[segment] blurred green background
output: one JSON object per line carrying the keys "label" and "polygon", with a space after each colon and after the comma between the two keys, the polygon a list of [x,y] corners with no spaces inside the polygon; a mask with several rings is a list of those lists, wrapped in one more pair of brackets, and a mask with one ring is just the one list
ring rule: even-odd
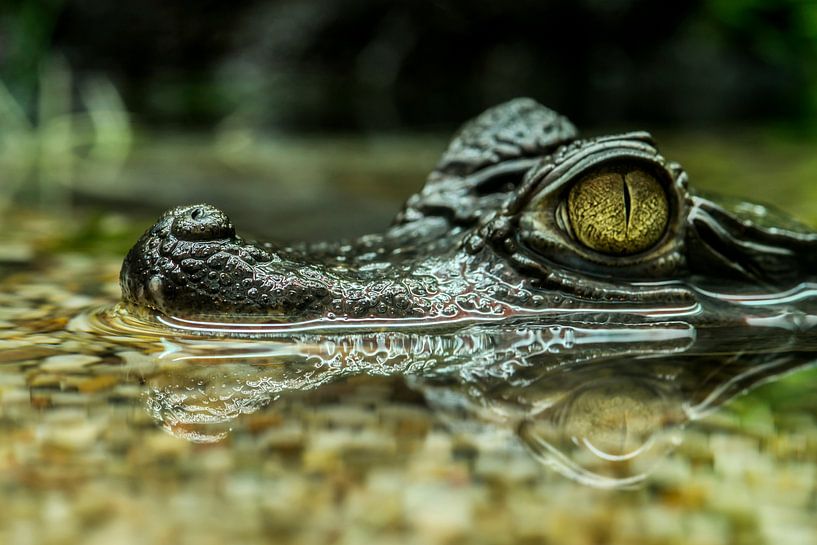
{"label": "blurred green background", "polygon": [[210,201],[236,214],[257,234],[305,238],[358,234],[386,223],[401,200],[417,189],[456,126],[485,108],[515,96],[530,96],[571,117],[587,134],[642,128],[655,132],[666,155],[684,163],[695,185],[770,201],[814,222],[817,126],[817,2],[806,0],[711,0],[664,2],[643,0],[459,1],[314,0],[196,1],[125,0],[6,0],[0,4],[0,206],[118,211],[147,218],[180,202]]}

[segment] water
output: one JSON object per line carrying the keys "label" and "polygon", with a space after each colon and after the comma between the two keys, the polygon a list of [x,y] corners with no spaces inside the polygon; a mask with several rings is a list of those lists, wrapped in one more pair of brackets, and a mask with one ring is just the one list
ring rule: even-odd
{"label": "water", "polygon": [[468,320],[451,327],[370,322],[284,325],[195,323],[120,306],[117,276],[123,252],[146,225],[109,213],[92,221],[72,214],[35,214],[18,211],[6,220],[0,254],[0,543],[358,543],[815,543],[817,532],[817,371],[813,368],[815,285],[767,296],[711,291],[700,295],[743,305],[750,320],[740,328],[711,329],[688,322],[701,308],[641,309],[627,327],[550,315],[547,319]]}
{"label": "water", "polygon": [[[318,331],[307,329],[215,339],[116,304],[118,258],[57,251],[42,259],[7,261],[0,291],[0,480],[4,509],[0,511],[0,542],[7,543],[220,543],[227,539],[249,543],[288,542],[420,541],[433,543],[530,541],[651,543],[682,542],[810,543],[815,534],[814,511],[817,428],[814,422],[817,377],[802,354],[789,360],[777,349],[721,357],[691,349],[706,336],[671,315],[661,328],[513,324],[504,327],[478,322],[432,332],[412,328]],[[18,222],[20,240],[42,239],[57,223]],[[742,389],[789,369],[792,373],[733,400]],[[814,289],[805,286],[777,298],[802,303]],[[747,302],[762,308],[764,300],[749,297]]]}

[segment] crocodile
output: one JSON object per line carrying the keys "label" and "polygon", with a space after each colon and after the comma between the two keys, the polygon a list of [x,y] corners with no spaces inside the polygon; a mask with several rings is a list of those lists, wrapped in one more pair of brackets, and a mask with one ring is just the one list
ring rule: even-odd
{"label": "crocodile", "polygon": [[348,241],[293,244],[248,241],[237,235],[232,221],[222,210],[207,204],[180,206],[163,213],[127,253],[119,279],[124,302],[181,319],[204,317],[219,322],[261,320],[271,323],[409,323],[425,325],[497,320],[547,313],[596,315],[630,309],[643,315],[675,309],[691,320],[745,323],[748,310],[729,314],[739,298],[774,296],[810,282],[817,271],[817,232],[768,207],[743,201],[721,199],[694,191],[682,166],[661,156],[652,135],[641,131],[582,139],[569,119],[528,98],[519,98],[486,110],[459,129],[419,192],[410,197],[387,230]]}
{"label": "crocodile", "polygon": [[[368,382],[342,380],[358,374],[380,379],[379,388],[394,388],[387,398],[412,399],[407,387],[450,426],[469,434],[507,434],[541,462],[575,480],[599,487],[633,486],[645,478],[653,464],[679,443],[681,429],[743,392],[780,375],[814,363],[817,350],[817,233],[787,216],[757,203],[706,195],[691,189],[684,168],[660,155],[654,139],[646,131],[581,139],[571,121],[530,99],[516,99],[483,112],[459,129],[421,190],[409,199],[386,231],[349,241],[296,244],[250,242],[239,236],[225,212],[204,203],[167,210],[126,255],[120,278],[124,302],[114,316],[130,324],[131,308],[150,309],[159,358],[181,363],[170,377],[151,381],[145,408],[168,432],[195,442],[221,441],[240,418],[274,403],[330,400]],[[221,336],[253,337],[253,342],[231,341]]]}

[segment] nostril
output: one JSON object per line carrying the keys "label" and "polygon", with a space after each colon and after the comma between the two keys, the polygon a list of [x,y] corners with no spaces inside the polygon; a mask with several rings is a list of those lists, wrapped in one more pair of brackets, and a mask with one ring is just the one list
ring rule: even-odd
{"label": "nostril", "polygon": [[172,218],[171,231],[178,239],[196,241],[225,239],[235,237],[235,231],[231,222],[224,212],[212,206],[204,204],[177,208],[168,213]]}

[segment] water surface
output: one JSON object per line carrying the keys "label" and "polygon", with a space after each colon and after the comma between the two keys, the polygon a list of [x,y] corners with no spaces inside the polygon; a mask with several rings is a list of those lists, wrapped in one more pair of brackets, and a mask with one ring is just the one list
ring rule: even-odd
{"label": "water surface", "polygon": [[201,326],[118,306],[117,276],[123,250],[146,225],[115,214],[35,213],[18,210],[6,219],[0,263],[0,543],[355,543],[376,541],[398,543],[813,543],[817,532],[817,371],[811,366],[813,343],[793,354],[786,342],[809,331],[809,312],[792,321],[778,310],[789,303],[810,304],[815,287],[806,285],[770,300],[746,299],[743,303],[769,315],[753,332],[767,332],[772,342],[750,344],[744,333],[691,329],[679,308],[658,327],[634,323],[624,329],[598,323],[566,324],[554,319],[497,324],[477,321],[439,329],[362,324],[325,329],[311,327],[259,332],[259,325],[226,325],[230,339],[202,335]]}

